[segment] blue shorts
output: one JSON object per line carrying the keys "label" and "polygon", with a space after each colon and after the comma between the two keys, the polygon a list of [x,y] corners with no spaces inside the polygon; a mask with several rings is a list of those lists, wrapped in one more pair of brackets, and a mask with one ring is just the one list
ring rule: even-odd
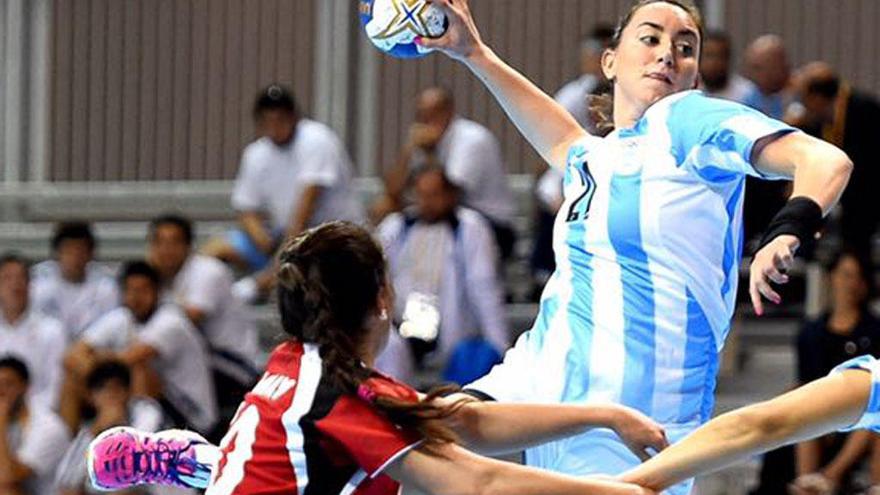
{"label": "blue shorts", "polygon": [[[261,270],[269,265],[272,260],[272,256],[261,251],[253,242],[250,236],[242,230],[238,229],[234,229],[227,232],[227,240],[230,245],[236,252],[247,264],[250,270],[255,272]],[[273,232],[273,238],[277,239],[282,236]]]}

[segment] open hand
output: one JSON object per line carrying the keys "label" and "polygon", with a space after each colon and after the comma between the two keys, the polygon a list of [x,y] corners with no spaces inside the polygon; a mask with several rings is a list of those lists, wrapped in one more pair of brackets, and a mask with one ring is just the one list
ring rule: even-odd
{"label": "open hand", "polygon": [[764,313],[762,297],[767,299],[776,304],[781,303],[781,298],[769,283],[784,284],[790,280],[787,274],[794,262],[794,256],[799,246],[799,240],[794,235],[780,235],[767,244],[756,253],[750,268],[749,294],[756,314],[760,316]]}

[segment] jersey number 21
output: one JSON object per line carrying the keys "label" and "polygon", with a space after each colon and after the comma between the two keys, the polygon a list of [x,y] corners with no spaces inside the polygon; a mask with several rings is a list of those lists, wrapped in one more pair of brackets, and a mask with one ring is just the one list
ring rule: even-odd
{"label": "jersey number 21", "polygon": [[[585,161],[576,166],[572,166],[570,170],[577,171],[583,190],[581,194],[571,203],[566,219],[567,222],[573,222],[586,219],[589,214],[590,205],[595,191],[595,187],[596,183],[589,170],[587,162]],[[578,180],[573,177],[572,180]]]}

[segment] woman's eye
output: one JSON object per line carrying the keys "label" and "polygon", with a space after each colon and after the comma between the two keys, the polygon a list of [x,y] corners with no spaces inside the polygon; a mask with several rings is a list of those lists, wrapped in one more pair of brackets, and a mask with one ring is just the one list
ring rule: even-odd
{"label": "woman's eye", "polygon": [[694,47],[687,43],[683,43],[685,44],[680,44],[678,48],[680,53],[683,55],[688,56],[693,56],[694,54]]}
{"label": "woman's eye", "polygon": [[653,45],[659,43],[659,39],[657,36],[651,35],[647,35],[640,38],[641,41],[647,44]]}

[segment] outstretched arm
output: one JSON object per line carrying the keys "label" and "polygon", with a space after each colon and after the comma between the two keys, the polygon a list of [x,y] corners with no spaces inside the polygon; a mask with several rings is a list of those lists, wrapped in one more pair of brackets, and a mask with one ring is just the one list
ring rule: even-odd
{"label": "outstretched arm", "polygon": [[514,464],[482,457],[454,444],[446,444],[431,452],[424,448],[415,449],[406,454],[387,468],[386,473],[406,486],[415,487],[424,492],[434,495],[533,495],[555,494],[652,495],[652,491],[630,484],[620,482],[593,480],[562,475]]}
{"label": "outstretched arm", "polygon": [[688,436],[640,466],[623,475],[620,479],[656,490],[660,490],[687,479],[715,471],[744,458],[771,450],[780,446],[800,441],[844,428],[855,423],[864,411],[870,397],[872,382],[871,373],[861,370],[848,370],[818,380],[771,400],[739,409],[717,417]]}
{"label": "outstretched arm", "polygon": [[[460,436],[464,446],[473,451],[487,455],[496,455],[517,452],[536,445],[578,434],[594,428],[609,428],[614,430],[634,453],[644,460],[649,458],[648,448],[659,451],[665,448],[668,444],[662,427],[646,416],[632,409],[614,404],[601,404],[584,406],[568,405],[518,404],[474,401],[462,406],[448,421],[451,428]],[[443,400],[458,400],[462,395]]]}
{"label": "outstretched arm", "polygon": [[515,125],[545,161],[556,167],[564,167],[568,149],[574,141],[587,134],[566,110],[534,84],[499,58],[490,48],[483,43],[470,11],[468,0],[431,0],[444,10],[449,22],[447,32],[438,39],[421,38],[418,42],[424,47],[437,49],[462,62],[478,77],[494,96]]}

